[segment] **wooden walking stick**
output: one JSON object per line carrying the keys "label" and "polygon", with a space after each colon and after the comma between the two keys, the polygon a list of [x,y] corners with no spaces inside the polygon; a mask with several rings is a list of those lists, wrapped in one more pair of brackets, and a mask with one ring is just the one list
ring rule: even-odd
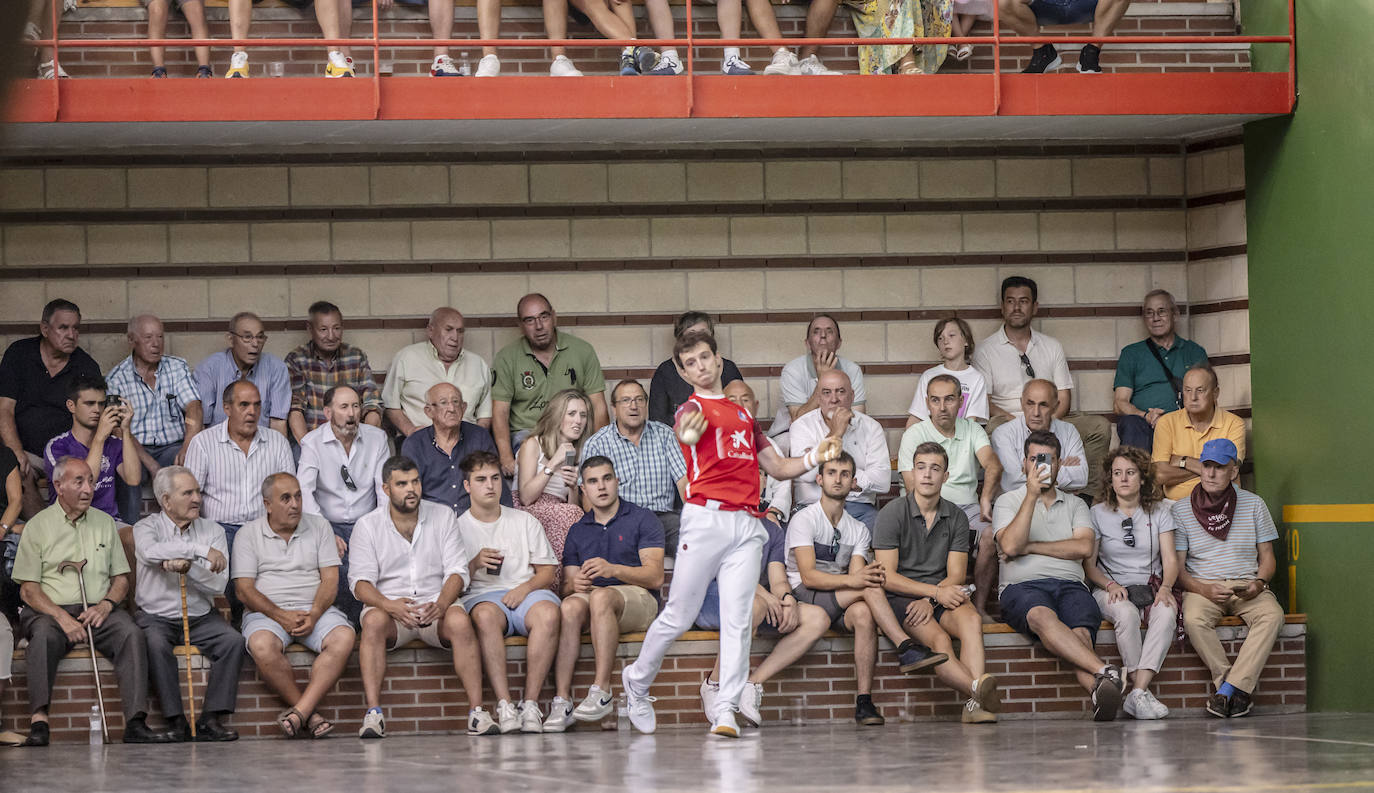
{"label": "wooden walking stick", "polygon": [[[93,631],[88,623],[85,627],[101,721],[102,735],[104,743],[109,743],[108,723],[93,639]],[[70,569],[75,569],[78,579],[79,587],[83,608],[83,612],[89,608],[83,573],[87,560],[83,559],[79,561],[70,560],[60,563],[56,569],[60,574]]]}
{"label": "wooden walking stick", "polygon": [[188,611],[186,573],[179,574],[181,606],[181,615],[186,665],[187,703],[189,710],[189,717],[190,733],[193,740],[197,737],[197,730],[191,655],[191,645]]}

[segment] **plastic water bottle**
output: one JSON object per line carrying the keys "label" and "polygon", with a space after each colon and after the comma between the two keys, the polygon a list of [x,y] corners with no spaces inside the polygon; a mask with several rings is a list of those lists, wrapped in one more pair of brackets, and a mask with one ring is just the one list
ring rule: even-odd
{"label": "plastic water bottle", "polygon": [[472,72],[468,52],[464,51],[460,53],[459,75],[464,77],[471,76]]}
{"label": "plastic water bottle", "polygon": [[971,596],[976,590],[976,584],[967,584],[960,587],[961,591],[967,596]]}
{"label": "plastic water bottle", "polygon": [[92,705],[89,718],[89,741],[92,746],[102,746],[104,742],[103,739],[103,731],[101,715],[98,706]]}
{"label": "plastic water bottle", "polygon": [[629,716],[627,696],[623,691],[618,696],[616,711],[617,719],[617,731],[624,733],[630,731],[631,725]]}

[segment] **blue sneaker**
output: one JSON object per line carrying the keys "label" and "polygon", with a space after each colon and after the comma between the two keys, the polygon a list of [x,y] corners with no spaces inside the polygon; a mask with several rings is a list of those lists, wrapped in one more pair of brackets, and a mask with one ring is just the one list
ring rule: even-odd
{"label": "blue sneaker", "polygon": [[657,76],[675,76],[683,73],[684,67],[676,58],[660,56],[655,67],[646,73]]}
{"label": "blue sneaker", "polygon": [[752,75],[756,73],[750,66],[737,56],[732,55],[723,62],[722,67],[722,72],[727,75],[738,76]]}
{"label": "blue sneaker", "polygon": [[946,662],[949,657],[943,653],[932,653],[928,648],[913,641],[906,649],[899,652],[899,668],[902,673],[912,673],[928,669]]}
{"label": "blue sneaker", "polygon": [[658,54],[651,48],[646,46],[636,46],[633,50],[632,54],[637,72],[643,74],[649,73],[657,66],[659,58]]}
{"label": "blue sneaker", "polygon": [[163,66],[153,67],[151,74],[151,78],[167,78],[168,76],[167,69]]}
{"label": "blue sneaker", "polygon": [[631,76],[638,75],[639,71],[636,65],[634,57],[630,52],[623,52],[620,57],[620,63],[619,74],[622,76]]}

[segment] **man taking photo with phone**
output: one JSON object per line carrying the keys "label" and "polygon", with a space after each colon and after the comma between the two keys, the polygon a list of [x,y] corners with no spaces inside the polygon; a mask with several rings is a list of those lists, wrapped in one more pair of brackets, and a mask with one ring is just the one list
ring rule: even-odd
{"label": "man taking photo with phone", "polygon": [[126,515],[122,520],[116,506],[116,474],[127,487],[138,487],[141,483],[142,469],[130,426],[131,408],[117,395],[107,396],[106,383],[101,377],[79,376],[73,380],[68,392],[67,408],[71,412],[73,421],[71,429],[49,441],[44,450],[44,464],[50,482],[58,459],[69,457],[85,460],[96,478],[91,506],[113,517],[119,526],[130,525]]}

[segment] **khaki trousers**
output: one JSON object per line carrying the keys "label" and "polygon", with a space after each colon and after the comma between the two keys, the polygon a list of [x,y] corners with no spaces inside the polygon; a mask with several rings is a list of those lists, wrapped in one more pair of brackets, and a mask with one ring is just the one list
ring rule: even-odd
{"label": "khaki trousers", "polygon": [[[1217,687],[1228,680],[1233,687],[1252,694],[1284,622],[1284,611],[1271,591],[1265,590],[1251,601],[1232,596],[1225,604],[1218,604],[1193,592],[1184,592],[1183,603],[1185,629],[1191,644],[1213,674],[1213,682]],[[1228,615],[1239,616],[1248,626],[1248,634],[1234,663],[1230,663],[1215,629],[1221,618]],[[1228,587],[1248,583],[1242,580],[1219,581]]]}

